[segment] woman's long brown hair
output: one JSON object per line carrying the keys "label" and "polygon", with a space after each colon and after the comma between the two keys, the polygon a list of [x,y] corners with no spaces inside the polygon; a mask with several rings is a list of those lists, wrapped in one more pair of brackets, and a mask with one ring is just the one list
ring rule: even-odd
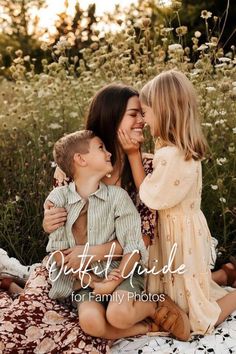
{"label": "woman's long brown hair", "polygon": [[[120,124],[125,113],[128,101],[131,97],[139,95],[137,90],[122,84],[110,84],[99,90],[93,98],[89,108],[86,124],[86,130],[92,130],[95,134],[95,135],[101,138],[105,145],[107,150],[112,154],[111,159],[113,166],[120,159],[118,146],[119,144],[117,133]],[[128,189],[132,186],[134,188],[134,183],[130,166],[130,165],[126,156],[123,171],[120,171],[121,177],[121,187]]]}

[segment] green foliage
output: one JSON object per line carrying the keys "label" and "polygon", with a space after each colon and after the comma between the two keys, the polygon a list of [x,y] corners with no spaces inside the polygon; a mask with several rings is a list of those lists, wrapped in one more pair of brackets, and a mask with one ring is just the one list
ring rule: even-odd
{"label": "green foliage", "polygon": [[[209,154],[203,162],[204,179],[203,198],[203,209],[208,219],[212,234],[220,241],[220,245],[230,253],[235,245],[236,228],[235,223],[236,210],[235,173],[236,124],[235,120],[236,100],[236,63],[233,51],[225,56],[222,49],[218,48],[218,38],[211,33],[206,44],[200,46],[199,39],[202,33],[196,33],[190,47],[185,46],[186,26],[179,26],[178,31],[170,25],[166,27],[158,21],[158,11],[151,21],[148,15],[149,1],[145,1],[141,8],[142,17],[136,18],[135,7],[131,7],[128,18],[116,24],[121,27],[117,33],[105,33],[103,40],[94,39],[90,47],[81,49],[77,55],[68,54],[72,45],[69,32],[67,37],[61,37],[53,49],[54,63],[49,63],[46,58],[42,60],[42,74],[35,73],[34,61],[19,50],[15,54],[11,51],[12,61],[8,71],[11,81],[2,78],[0,85],[0,104],[1,108],[0,121],[0,203],[0,240],[1,246],[26,263],[40,260],[45,253],[45,244],[48,238],[42,231],[43,203],[52,185],[53,170],[52,155],[52,147],[54,142],[65,133],[83,128],[86,111],[90,99],[99,88],[111,82],[123,82],[139,89],[150,79],[164,70],[176,68],[186,73],[195,86],[199,96],[199,103],[204,129],[209,145]],[[149,135],[143,149],[149,151],[153,145]],[[208,19],[201,19],[208,30]]]}

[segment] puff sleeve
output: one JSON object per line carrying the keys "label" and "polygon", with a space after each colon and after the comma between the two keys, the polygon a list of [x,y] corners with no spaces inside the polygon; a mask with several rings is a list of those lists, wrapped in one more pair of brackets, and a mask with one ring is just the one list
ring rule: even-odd
{"label": "puff sleeve", "polygon": [[186,161],[183,152],[175,147],[168,146],[160,149],[155,153],[153,163],[154,170],[152,174],[147,175],[140,187],[140,199],[150,208],[157,210],[162,210],[171,208],[183,201],[197,178],[197,167],[200,162],[192,159]]}

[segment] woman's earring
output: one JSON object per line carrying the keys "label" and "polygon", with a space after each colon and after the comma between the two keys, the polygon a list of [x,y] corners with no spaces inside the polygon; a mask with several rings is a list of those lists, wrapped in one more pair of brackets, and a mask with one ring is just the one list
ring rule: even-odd
{"label": "woman's earring", "polygon": [[107,178],[111,178],[112,174],[111,176],[111,173],[107,173],[106,176]]}

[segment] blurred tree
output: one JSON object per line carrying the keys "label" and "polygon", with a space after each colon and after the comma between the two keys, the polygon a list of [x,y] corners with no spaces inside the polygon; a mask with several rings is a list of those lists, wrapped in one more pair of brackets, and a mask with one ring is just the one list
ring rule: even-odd
{"label": "blurred tree", "polygon": [[37,59],[36,67],[40,62],[40,57],[44,54],[40,50],[40,43],[38,39],[42,32],[39,32],[38,27],[39,18],[33,14],[46,5],[45,4],[45,0],[0,0],[1,17],[0,18],[0,50],[3,55],[3,63],[6,67],[10,65],[11,60],[10,51],[6,51],[6,47],[12,47],[13,50],[21,49],[24,54],[28,54],[32,57],[38,58]]}
{"label": "blurred tree", "polygon": [[69,4],[68,0],[65,0],[65,8],[63,12],[58,15],[58,19],[55,24],[57,32],[54,38],[54,45],[62,36],[66,36],[69,41],[70,41],[71,47],[67,54],[68,54],[69,58],[74,58],[76,55],[79,59],[83,57],[82,56],[79,51],[90,46],[96,38],[94,31],[97,21],[95,14],[96,8],[96,4],[90,4],[86,10],[81,9],[78,1],[76,2],[75,7],[75,11],[73,17],[68,15],[67,11]]}

